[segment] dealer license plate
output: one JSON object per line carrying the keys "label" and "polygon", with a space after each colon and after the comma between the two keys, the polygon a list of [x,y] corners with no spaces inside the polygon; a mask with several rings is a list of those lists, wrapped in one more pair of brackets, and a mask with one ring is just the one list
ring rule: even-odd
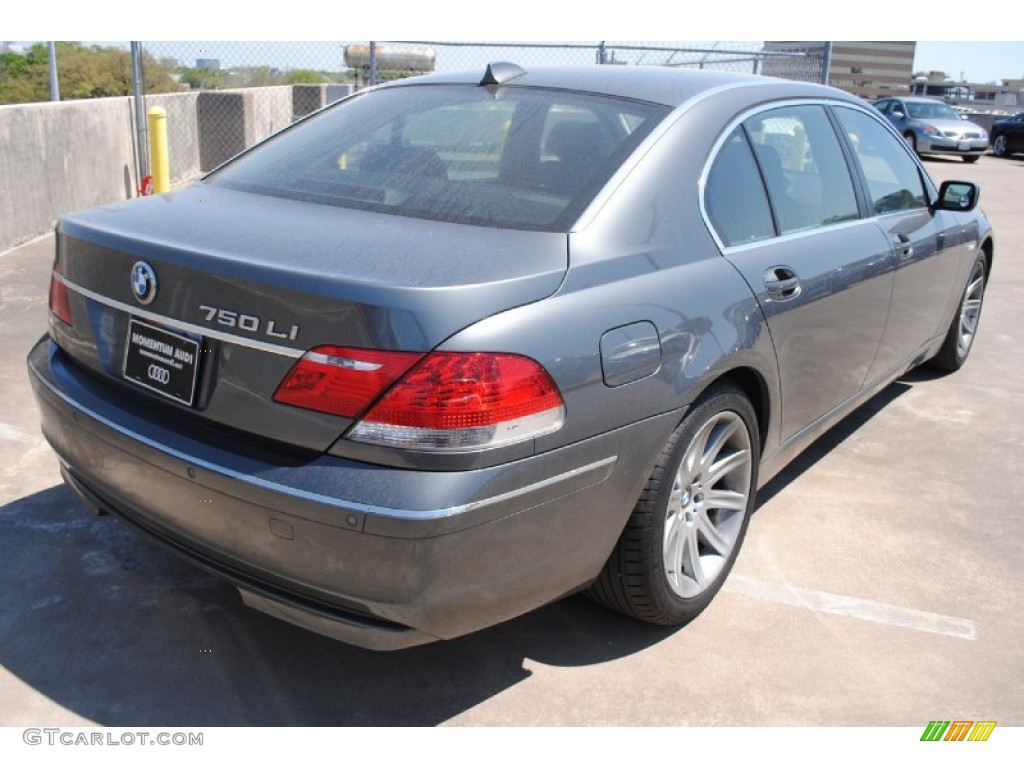
{"label": "dealer license plate", "polygon": [[123,373],[125,378],[173,400],[189,405],[194,403],[200,344],[191,338],[130,318],[125,350]]}

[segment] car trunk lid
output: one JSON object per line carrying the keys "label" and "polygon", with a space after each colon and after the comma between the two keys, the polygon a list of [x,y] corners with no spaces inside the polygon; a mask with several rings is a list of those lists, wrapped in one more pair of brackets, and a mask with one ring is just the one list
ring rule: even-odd
{"label": "car trunk lid", "polygon": [[[498,312],[542,299],[558,290],[567,266],[566,235],[454,224],[280,199],[201,184],[177,193],[104,207],[62,217],[58,233],[58,264],[72,297],[73,326],[53,321],[59,343],[77,362],[126,391],[203,420],[313,450],[325,450],[349,424],[349,420],[272,402],[273,392],[301,354],[320,345],[426,352],[462,328]],[[188,356],[197,355],[194,375],[186,364],[180,377],[196,376],[194,397],[177,397],[158,381],[147,387],[146,366]],[[139,296],[132,288],[140,261],[150,269],[156,284],[153,297]],[[164,343],[169,358],[157,361]]]}

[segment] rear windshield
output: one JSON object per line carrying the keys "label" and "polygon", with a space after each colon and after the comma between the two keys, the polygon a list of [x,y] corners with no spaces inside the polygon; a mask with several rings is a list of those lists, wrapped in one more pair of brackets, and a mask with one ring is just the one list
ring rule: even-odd
{"label": "rear windshield", "polygon": [[388,88],[358,96],[270,140],[208,178],[208,183],[260,194],[429,219],[508,228],[544,231],[565,231],[629,153],[668,111],[667,107],[597,96],[531,88],[427,85]]}

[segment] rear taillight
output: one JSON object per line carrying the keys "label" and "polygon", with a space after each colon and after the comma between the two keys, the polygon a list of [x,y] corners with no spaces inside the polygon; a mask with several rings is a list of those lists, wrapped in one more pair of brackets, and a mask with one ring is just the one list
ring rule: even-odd
{"label": "rear taillight", "polygon": [[463,451],[497,447],[537,437],[558,430],[564,421],[564,404],[557,387],[547,372],[534,360],[510,354],[437,352],[430,354],[401,378],[362,418],[347,435],[350,440],[424,451]]}
{"label": "rear taillight", "polygon": [[52,314],[67,325],[73,325],[73,323],[69,301],[68,288],[60,278],[61,272],[60,266],[55,264],[51,276],[49,296],[49,307]]}
{"label": "rear taillight", "polygon": [[536,361],[512,354],[441,352],[426,354],[322,346],[305,353],[275,391],[274,401],[350,418],[361,417],[345,437],[355,441],[422,451],[464,451],[497,447],[530,439],[558,430],[564,421],[565,408],[560,393],[549,375]]}
{"label": "rear taillight", "polygon": [[421,353],[395,352],[331,346],[319,346],[305,353],[294,366],[278,387],[274,395],[274,401],[299,407],[352,418],[364,410],[389,386],[422,357]]}

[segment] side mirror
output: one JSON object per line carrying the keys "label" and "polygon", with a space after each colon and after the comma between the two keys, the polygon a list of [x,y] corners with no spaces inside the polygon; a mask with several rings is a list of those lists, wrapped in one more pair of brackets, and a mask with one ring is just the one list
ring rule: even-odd
{"label": "side mirror", "polygon": [[899,108],[893,108],[890,114],[894,117],[901,118],[905,118],[905,113]]}
{"label": "side mirror", "polygon": [[932,208],[936,210],[944,210],[966,212],[973,210],[977,206],[980,195],[980,188],[974,183],[962,181],[944,181],[941,185],[939,190],[938,199]]}

